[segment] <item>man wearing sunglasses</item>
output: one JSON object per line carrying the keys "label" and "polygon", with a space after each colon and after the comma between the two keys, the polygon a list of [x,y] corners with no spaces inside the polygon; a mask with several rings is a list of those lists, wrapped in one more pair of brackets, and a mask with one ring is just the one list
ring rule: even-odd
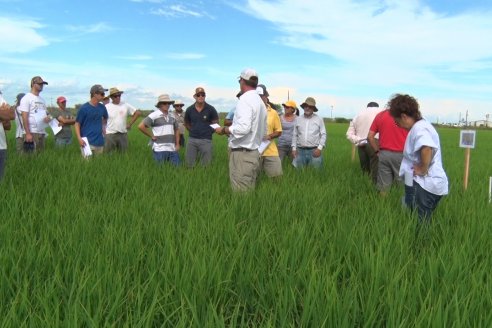
{"label": "man wearing sunglasses", "polygon": [[194,95],[195,103],[186,109],[184,121],[186,127],[189,132],[189,139],[186,148],[185,160],[187,167],[193,167],[198,157],[201,157],[201,164],[205,166],[209,165],[212,159],[212,134],[214,133],[214,129],[210,125],[218,122],[219,118],[217,112],[214,107],[205,102],[206,95],[205,90],[201,87],[197,87]]}
{"label": "man wearing sunglasses", "polygon": [[[141,112],[131,105],[125,102],[121,101],[122,91],[115,87],[109,89],[109,96],[111,99],[111,103],[106,104],[106,108],[108,113],[108,117],[105,140],[104,151],[109,153],[115,150],[122,152],[126,151],[128,148],[128,136],[127,132],[141,114]],[[131,116],[130,122],[127,122],[127,116]]]}
{"label": "man wearing sunglasses", "polygon": [[31,148],[37,152],[44,150],[44,142],[46,134],[45,130],[48,124],[51,119],[48,115],[46,104],[44,99],[39,95],[43,90],[44,86],[49,84],[39,76],[36,76],[31,79],[31,91],[24,96],[21,100],[19,107],[22,117],[22,121],[25,133],[24,138],[24,143],[31,145]]}
{"label": "man wearing sunglasses", "polygon": [[103,153],[104,146],[103,125],[105,125],[108,118],[108,113],[105,106],[101,102],[105,96],[105,92],[109,91],[98,84],[91,86],[90,93],[90,101],[82,105],[77,113],[75,126],[76,136],[81,147],[87,145],[81,137],[87,137],[92,153],[97,155]]}
{"label": "man wearing sunglasses", "polygon": [[182,101],[178,100],[176,100],[173,105],[174,110],[173,115],[177,122],[178,122],[180,138],[179,143],[180,147],[184,147],[185,143],[185,139],[184,135],[185,131],[184,118],[184,114],[183,109],[184,105]]}

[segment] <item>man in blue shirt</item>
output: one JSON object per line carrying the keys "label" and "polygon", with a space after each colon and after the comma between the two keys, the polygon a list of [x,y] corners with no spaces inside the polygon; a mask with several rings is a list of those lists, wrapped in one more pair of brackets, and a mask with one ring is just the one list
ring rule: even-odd
{"label": "man in blue shirt", "polygon": [[214,133],[214,129],[210,125],[219,121],[217,112],[214,107],[205,102],[206,93],[202,87],[197,87],[194,96],[196,102],[187,108],[184,119],[185,125],[189,132],[189,139],[186,148],[185,160],[187,167],[193,167],[199,155],[201,158],[201,164],[205,166],[210,164],[212,157],[212,134]]}
{"label": "man in blue shirt", "polygon": [[90,92],[91,97],[90,101],[82,105],[79,110],[76,117],[75,128],[77,138],[81,147],[87,145],[81,137],[87,137],[91,149],[94,154],[103,154],[104,142],[103,128],[108,118],[108,113],[105,106],[100,102],[104,99],[106,90],[101,85],[97,84],[91,87]]}

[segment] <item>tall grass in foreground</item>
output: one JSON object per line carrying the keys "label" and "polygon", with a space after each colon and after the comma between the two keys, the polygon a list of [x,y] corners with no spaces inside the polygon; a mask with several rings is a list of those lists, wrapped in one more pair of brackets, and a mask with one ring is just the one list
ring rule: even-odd
{"label": "tall grass in foreground", "polygon": [[361,175],[357,162],[350,162],[350,145],[345,139],[346,125],[330,124],[327,128],[329,135],[323,171],[296,171],[286,164],[281,181],[271,181],[262,176],[255,192],[243,196],[230,193],[225,138],[214,138],[214,158],[212,167],[191,169],[155,166],[145,140],[137,131],[132,131],[129,154],[105,156],[84,162],[75,144],[68,150],[50,149],[35,158],[18,157],[11,146],[6,176],[0,188],[0,320],[3,326],[117,326],[219,327],[244,326],[320,327],[359,326],[492,326],[491,239],[492,235],[491,206],[487,204],[487,177],[492,175],[490,163],[492,132],[479,130],[476,149],[472,153],[469,191],[462,192],[463,151],[457,148],[459,132],[453,129],[440,130],[444,164],[451,183],[451,194],[442,200],[434,216],[430,243],[416,249],[414,238],[415,220],[401,209],[400,201],[403,191],[396,187],[385,200],[377,197],[367,177]]}

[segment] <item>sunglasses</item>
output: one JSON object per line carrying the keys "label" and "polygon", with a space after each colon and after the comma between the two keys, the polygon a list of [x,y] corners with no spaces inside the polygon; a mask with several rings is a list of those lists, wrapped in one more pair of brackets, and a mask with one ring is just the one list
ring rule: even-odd
{"label": "sunglasses", "polygon": [[204,93],[198,93],[194,96],[199,97],[204,97],[207,95]]}
{"label": "sunglasses", "polygon": [[174,105],[174,107],[183,107],[183,105]]}
{"label": "sunglasses", "polygon": [[111,98],[117,98],[121,97],[121,94],[115,94],[117,95],[112,95]]}
{"label": "sunglasses", "polygon": [[304,109],[310,109],[314,110],[314,106],[306,105],[305,104]]}
{"label": "sunglasses", "polygon": [[104,97],[105,96],[105,92],[98,92],[94,93],[100,95]]}

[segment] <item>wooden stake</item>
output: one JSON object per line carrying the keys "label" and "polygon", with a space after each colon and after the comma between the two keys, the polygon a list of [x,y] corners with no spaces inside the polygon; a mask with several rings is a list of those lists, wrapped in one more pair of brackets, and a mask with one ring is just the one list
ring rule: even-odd
{"label": "wooden stake", "polygon": [[464,186],[464,190],[467,190],[468,184],[469,171],[470,153],[470,148],[466,148],[465,151],[465,159],[464,178],[463,182]]}
{"label": "wooden stake", "polygon": [[351,157],[352,162],[355,161],[356,148],[355,144],[352,144],[352,148]]}

